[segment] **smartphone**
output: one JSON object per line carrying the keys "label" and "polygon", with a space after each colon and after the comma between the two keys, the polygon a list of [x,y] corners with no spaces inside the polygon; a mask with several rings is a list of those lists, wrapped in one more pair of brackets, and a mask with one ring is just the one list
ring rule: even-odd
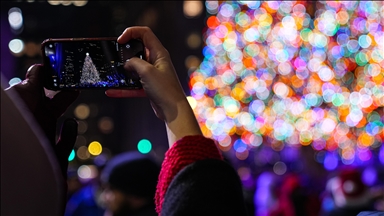
{"label": "smartphone", "polygon": [[45,88],[52,90],[89,89],[104,89],[113,88],[136,89],[142,88],[140,80],[138,76],[135,72],[131,72],[125,71],[123,67],[125,62],[132,57],[137,57],[146,60],[145,48],[143,43],[139,40],[132,40],[125,44],[119,44],[116,38],[63,38],[59,39],[47,39],[42,42],[41,47],[43,58],[43,65],[46,71],[44,82]]}

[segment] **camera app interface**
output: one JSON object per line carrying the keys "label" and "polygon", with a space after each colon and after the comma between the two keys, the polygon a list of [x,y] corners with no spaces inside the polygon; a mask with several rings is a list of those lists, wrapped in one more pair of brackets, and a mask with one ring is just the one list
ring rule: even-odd
{"label": "camera app interface", "polygon": [[[103,88],[124,87],[138,87],[140,84],[138,77],[125,71],[123,67],[125,60],[135,55],[134,50],[128,51],[133,48],[130,44],[122,45],[118,44],[116,41],[110,40],[112,41],[86,41],[64,42],[57,42],[49,43],[45,48],[45,53],[51,66],[52,72],[52,83],[55,88],[95,88],[99,87]],[[141,55],[137,57],[142,57]]]}

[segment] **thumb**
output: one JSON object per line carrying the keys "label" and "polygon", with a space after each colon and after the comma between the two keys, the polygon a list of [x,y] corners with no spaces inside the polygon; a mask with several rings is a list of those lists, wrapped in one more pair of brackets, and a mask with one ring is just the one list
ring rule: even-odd
{"label": "thumb", "polygon": [[76,120],[72,118],[67,118],[64,122],[62,126],[59,138],[57,143],[55,147],[55,152],[62,172],[64,177],[66,178],[68,162],[68,158],[73,148],[76,141],[78,130],[78,124]]}
{"label": "thumb", "polygon": [[137,57],[133,57],[127,61],[124,65],[124,68],[127,73],[137,73],[141,80],[145,82],[146,76],[147,78],[146,73],[148,73],[148,68],[152,68],[155,69],[153,65],[146,61]]}

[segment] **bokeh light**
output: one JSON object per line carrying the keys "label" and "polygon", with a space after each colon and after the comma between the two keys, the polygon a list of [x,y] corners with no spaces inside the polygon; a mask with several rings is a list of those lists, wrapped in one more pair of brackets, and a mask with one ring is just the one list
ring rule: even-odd
{"label": "bokeh light", "polygon": [[183,10],[185,17],[190,18],[196,17],[200,15],[202,13],[203,9],[203,5],[202,1],[190,1],[188,0],[183,2]]}
{"label": "bokeh light", "polygon": [[88,0],[74,0],[76,1],[72,1],[73,5],[80,7],[85,6],[88,2]]}
{"label": "bokeh light", "polygon": [[81,103],[83,104],[80,104],[75,108],[74,113],[77,118],[83,120],[89,117],[90,113],[90,108],[87,104]]}
{"label": "bokeh light", "polygon": [[82,165],[78,168],[77,173],[81,181],[87,181],[94,178],[98,175],[98,171],[96,166],[94,165]]}
{"label": "bokeh light", "polygon": [[17,55],[22,53],[22,52],[24,48],[24,42],[22,40],[18,39],[14,39],[10,41],[8,45],[9,48],[12,53],[13,54]]}
{"label": "bokeh light", "polygon": [[201,40],[201,36],[197,33],[192,33],[187,37],[187,41],[186,41],[189,48],[194,49],[200,48],[202,42]]}
{"label": "bokeh light", "polygon": [[96,141],[94,141],[90,143],[88,147],[88,150],[90,154],[95,156],[99,155],[102,151],[102,144],[101,146],[100,142]]}
{"label": "bokeh light", "polygon": [[85,121],[79,120],[78,123],[78,134],[84,134],[88,129],[88,123]]}
{"label": "bokeh light", "polygon": [[98,125],[98,126],[101,132],[105,134],[109,134],[110,133],[113,131],[114,127],[113,119],[109,117],[103,117],[99,120]]}
{"label": "bokeh light", "polygon": [[10,86],[16,85],[17,84],[21,82],[23,80],[19,79],[21,78],[15,77],[11,79],[10,79],[8,83]]}
{"label": "bokeh light", "polygon": [[21,9],[16,7],[12,7],[8,12],[8,20],[10,25],[13,30],[19,30],[23,25],[23,18]]}
{"label": "bokeh light", "polygon": [[70,161],[74,160],[75,156],[76,156],[75,153],[74,149],[73,149],[70,154],[68,158],[68,161]]}
{"label": "bokeh light", "polygon": [[88,150],[87,146],[81,146],[77,149],[76,153],[77,157],[81,160],[85,160],[89,159],[91,155],[90,154]]}
{"label": "bokeh light", "polygon": [[[312,15],[307,9],[311,2],[297,1],[207,1],[205,5],[207,11],[206,28],[203,37],[205,44],[203,51],[204,58],[199,67],[190,74],[190,93],[197,103],[193,108],[204,135],[217,140],[221,150],[233,152],[239,160],[246,160],[251,149],[266,145],[278,152],[290,146],[311,146],[314,150],[323,152],[316,159],[328,170],[333,170],[343,164],[365,163],[371,160],[373,152],[381,147],[384,139],[384,55],[383,12],[383,1],[355,2],[342,1],[335,4],[330,1],[320,1],[316,3],[317,9]],[[274,172],[283,173],[285,167],[280,163],[276,163]]]}
{"label": "bokeh light", "polygon": [[150,141],[146,139],[143,139],[139,141],[137,145],[137,148],[140,153],[145,154],[149,153],[152,149],[152,145]]}

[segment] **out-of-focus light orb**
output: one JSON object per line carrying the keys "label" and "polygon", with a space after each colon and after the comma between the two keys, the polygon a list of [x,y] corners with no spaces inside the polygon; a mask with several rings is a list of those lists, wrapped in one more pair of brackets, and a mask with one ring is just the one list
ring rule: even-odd
{"label": "out-of-focus light orb", "polygon": [[336,125],[335,121],[331,119],[327,118],[325,118],[321,123],[321,130],[326,134],[330,134],[335,129]]}
{"label": "out-of-focus light orb", "polygon": [[114,128],[114,126],[113,119],[109,117],[104,117],[100,119],[98,124],[100,131],[104,133],[104,134],[108,134],[112,132]]}
{"label": "out-of-focus light orb", "polygon": [[201,40],[201,36],[196,33],[191,33],[187,38],[187,45],[192,49],[196,49],[200,47],[202,41]]}
{"label": "out-of-focus light orb", "polygon": [[84,134],[88,129],[88,125],[86,121],[79,120],[78,123],[78,134]]}
{"label": "out-of-focus light orb", "polygon": [[200,60],[197,56],[191,55],[189,56],[185,59],[185,64],[186,68],[190,69],[191,68],[197,68],[200,64],[201,61]]}
{"label": "out-of-focus light orb", "polygon": [[15,85],[21,82],[23,80],[19,79],[21,78],[15,77],[11,79],[10,79],[8,83],[9,83],[10,87],[11,86]]}
{"label": "out-of-focus light orb", "polygon": [[216,14],[218,11],[219,4],[218,1],[205,1],[205,5],[208,13],[212,14]]}
{"label": "out-of-focus light orb", "polygon": [[51,5],[57,5],[61,4],[62,1],[60,0],[48,0],[48,3]]}
{"label": "out-of-focus light orb", "polygon": [[87,180],[95,178],[98,174],[98,171],[95,165],[82,165],[78,168],[77,172],[78,176],[83,180]]}
{"label": "out-of-focus light orb", "polygon": [[145,154],[149,153],[152,149],[152,145],[150,141],[146,139],[143,139],[138,142],[137,148],[140,153]]}
{"label": "out-of-focus light orb", "polygon": [[82,146],[77,149],[77,153],[76,154],[78,158],[82,160],[86,160],[90,158],[91,155],[90,154],[87,147],[86,146]]}
{"label": "out-of-focus light orb", "polygon": [[76,0],[72,2],[73,4],[74,5],[79,7],[84,6],[88,3],[88,0]]}
{"label": "out-of-focus light orb", "polygon": [[8,46],[10,50],[13,54],[19,54],[23,51],[24,47],[24,42],[22,40],[18,39],[14,39],[9,42]]}
{"label": "out-of-focus light orb", "polygon": [[197,105],[197,103],[196,99],[190,96],[187,96],[188,103],[189,103],[192,109],[195,109]]}
{"label": "out-of-focus light orb", "polygon": [[375,168],[370,166],[366,168],[365,169],[362,174],[362,180],[365,184],[369,186],[373,186],[376,183],[377,179],[377,172]]}
{"label": "out-of-focus light orb", "polygon": [[88,150],[90,154],[95,156],[99,155],[102,151],[102,144],[101,146],[100,142],[96,141],[94,141],[90,143],[88,147]]}
{"label": "out-of-focus light orb", "polygon": [[324,159],[324,167],[325,169],[331,171],[329,170],[333,170],[337,168],[338,164],[338,160],[337,156],[333,155],[335,154],[330,153],[326,153],[326,155]]}
{"label": "out-of-focus light orb", "polygon": [[285,163],[280,161],[278,162],[276,162],[273,167],[274,174],[275,172],[278,175],[284,175],[287,171],[287,167]]}
{"label": "out-of-focus light orb", "polygon": [[75,157],[75,155],[76,157],[75,152],[73,148],[68,158],[68,161],[72,161]]}
{"label": "out-of-focus light orb", "polygon": [[90,109],[88,105],[83,103],[81,104],[80,104],[75,108],[74,113],[77,118],[80,119],[84,120],[84,119],[88,118],[88,117],[90,113]]}
{"label": "out-of-focus light orb", "polygon": [[60,3],[65,6],[67,6],[71,5],[74,1],[70,0],[61,0],[61,2]]}
{"label": "out-of-focus light orb", "polygon": [[183,10],[184,14],[187,18],[191,18],[199,16],[202,13],[203,9],[203,5],[202,1],[184,1],[183,4]]}
{"label": "out-of-focus light orb", "polygon": [[16,30],[20,29],[23,25],[23,18],[21,9],[16,7],[12,7],[8,12],[8,20],[10,25],[12,29]]}

